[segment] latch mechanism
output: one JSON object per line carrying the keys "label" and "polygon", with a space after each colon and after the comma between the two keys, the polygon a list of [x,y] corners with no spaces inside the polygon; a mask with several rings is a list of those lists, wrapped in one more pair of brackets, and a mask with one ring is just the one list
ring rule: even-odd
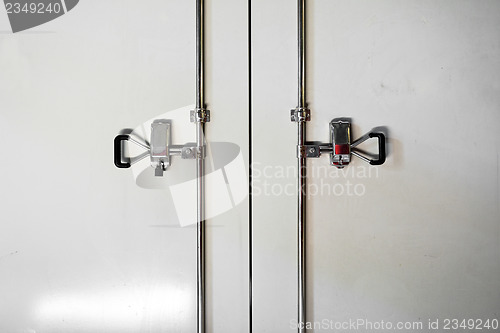
{"label": "latch mechanism", "polygon": [[171,144],[170,141],[171,137],[170,133],[171,123],[167,120],[155,120],[151,125],[151,134],[150,153],[151,165],[155,170],[155,176],[162,176],[164,171],[170,166],[170,161],[169,148]]}
{"label": "latch mechanism", "polygon": [[[317,158],[321,156],[321,153],[330,153],[330,164],[338,168],[343,168],[351,162],[351,154],[373,165],[380,165],[384,163],[386,158],[385,141],[385,134],[377,132],[370,132],[351,143],[351,122],[345,119],[335,119],[330,122],[330,143],[308,143],[305,145],[297,147],[297,151],[298,157],[305,158]],[[378,138],[378,157],[375,159],[365,156],[361,150],[356,147],[370,138]]]}
{"label": "latch mechanism", "polygon": [[330,134],[332,146],[332,151],[330,154],[330,164],[342,169],[346,165],[350,163],[351,157],[351,126],[350,122],[341,120],[337,121],[333,120],[330,123]]}
{"label": "latch mechanism", "polygon": [[[129,168],[135,163],[145,158],[149,155],[151,164],[151,167],[155,169],[155,176],[163,176],[163,172],[166,171],[171,164],[171,156],[181,156],[182,159],[201,159],[205,158],[205,151],[204,147],[199,147],[194,143],[187,143],[183,145],[171,145],[171,129],[172,125],[170,120],[166,119],[156,119],[151,125],[151,140],[150,144],[140,142],[127,134],[122,134],[115,137],[114,142],[114,163],[117,168]],[[147,151],[135,157],[125,157],[123,151],[123,141],[130,141]]]}

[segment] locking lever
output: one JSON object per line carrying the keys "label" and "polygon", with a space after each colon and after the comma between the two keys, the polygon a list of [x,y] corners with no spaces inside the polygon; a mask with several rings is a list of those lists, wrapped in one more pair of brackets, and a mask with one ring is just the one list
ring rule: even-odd
{"label": "locking lever", "polygon": [[[331,165],[341,168],[350,163],[350,156],[351,154],[373,165],[380,165],[384,163],[386,158],[385,141],[385,135],[382,133],[370,132],[351,143],[351,122],[342,119],[338,120],[335,119],[330,122],[330,127],[332,147],[332,151],[330,154],[330,159]],[[370,138],[378,138],[378,159],[371,159],[361,154],[360,150],[356,149],[356,147]]]}
{"label": "locking lever", "polygon": [[386,158],[386,154],[385,143],[386,139],[384,133],[379,133],[371,132],[364,135],[351,144],[351,148],[355,148],[358,145],[371,138],[378,138],[378,150],[379,150],[377,159],[370,159],[364,156],[357,150],[352,149],[351,153],[355,156],[373,165],[381,165],[385,162]]}
{"label": "locking lever", "polygon": [[[127,134],[122,134],[115,137],[114,142],[114,163],[116,167],[121,168],[130,168],[132,165],[141,160],[149,155],[149,146],[138,141],[133,138]],[[143,148],[147,151],[140,155],[132,158],[124,157],[123,150],[123,141],[130,141]]]}
{"label": "locking lever", "polygon": [[[117,168],[129,168],[134,164],[148,156],[150,157],[151,167],[155,169],[155,176],[163,176],[163,172],[166,171],[171,164],[171,156],[181,156],[182,159],[203,159],[205,156],[205,146],[199,147],[194,143],[187,143],[183,145],[171,145],[171,121],[166,119],[156,119],[151,125],[151,143],[141,143],[129,135],[123,134],[116,136],[114,140],[114,163]],[[125,141],[131,141],[147,151],[135,157],[125,157],[123,150]]]}
{"label": "locking lever", "polygon": [[[373,165],[381,165],[386,161],[385,136],[383,133],[375,132],[370,132],[351,143],[351,124],[349,120],[345,119],[335,119],[330,122],[330,143],[326,143],[310,142],[305,145],[297,146],[297,155],[301,158],[316,158],[320,157],[322,153],[330,153],[330,164],[338,168],[342,168],[349,164],[351,160],[351,154]],[[362,151],[356,148],[356,147],[370,138],[378,138],[378,158],[372,159],[362,154]]]}

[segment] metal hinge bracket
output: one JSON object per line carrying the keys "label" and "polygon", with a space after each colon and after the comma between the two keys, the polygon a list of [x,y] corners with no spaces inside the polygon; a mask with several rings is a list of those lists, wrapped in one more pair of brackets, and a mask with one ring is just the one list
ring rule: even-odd
{"label": "metal hinge bracket", "polygon": [[207,123],[205,122],[210,122],[210,111],[203,108],[197,108],[199,109],[191,110],[190,113],[190,121],[194,123],[198,122]]}
{"label": "metal hinge bracket", "polygon": [[320,145],[315,145],[307,144],[309,145],[297,146],[297,154],[298,158],[318,158],[321,156],[321,152]]}
{"label": "metal hinge bracket", "polygon": [[204,159],[206,156],[206,150],[204,146],[203,147],[199,147],[194,144],[186,144],[186,145],[182,147],[181,151],[181,155],[180,153],[182,159]]}
{"label": "metal hinge bracket", "polygon": [[296,109],[292,109],[291,112],[291,121],[294,122],[299,122],[310,121],[310,109],[297,107]]}

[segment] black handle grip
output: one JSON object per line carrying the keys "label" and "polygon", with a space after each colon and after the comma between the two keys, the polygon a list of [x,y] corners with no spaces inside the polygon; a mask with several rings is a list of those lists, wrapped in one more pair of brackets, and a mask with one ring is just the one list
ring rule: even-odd
{"label": "black handle grip", "polygon": [[374,137],[378,138],[378,146],[379,150],[378,159],[376,160],[370,160],[370,164],[373,165],[381,165],[385,162],[386,158],[386,151],[385,147],[386,139],[384,134],[382,133],[369,133],[369,138],[374,138]]}
{"label": "black handle grip", "polygon": [[121,168],[129,168],[131,167],[131,163],[127,162],[122,162],[122,155],[123,157],[122,150],[122,141],[128,141],[129,139],[129,135],[119,135],[115,137],[114,142],[114,163],[116,167]]}

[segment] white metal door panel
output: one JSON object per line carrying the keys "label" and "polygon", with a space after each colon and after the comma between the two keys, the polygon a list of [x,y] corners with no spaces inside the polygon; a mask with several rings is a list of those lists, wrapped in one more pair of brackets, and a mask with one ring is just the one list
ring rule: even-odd
{"label": "white metal door panel", "polygon": [[[247,1],[221,0],[214,1],[206,0],[207,51],[207,107],[212,111],[212,121],[206,125],[206,136],[210,143],[223,142],[235,144],[240,152],[233,151],[234,146],[228,147],[223,152],[232,157],[237,155],[225,169],[224,179],[227,185],[213,184],[212,192],[218,193],[221,188],[226,187],[231,199],[230,209],[210,220],[207,226],[207,308],[208,332],[247,332],[249,325],[249,288],[248,197],[248,103],[249,99],[248,76],[248,45],[247,32],[248,20]],[[214,205],[222,199],[219,195],[206,199]]]}
{"label": "white metal door panel", "polygon": [[[112,162],[112,139],[122,128],[135,128],[147,120],[194,103],[195,83],[195,1],[150,1],[146,4],[133,1],[83,1],[69,13],[53,21],[22,33],[11,34],[6,14],[0,10],[0,62],[2,77],[0,83],[0,134],[2,150],[1,167],[2,171],[0,241],[0,332],[192,332],[196,330],[196,230],[192,226],[180,227],[173,199],[169,191],[146,189],[137,186],[132,171],[115,169]],[[207,19],[207,36],[210,55],[207,64],[207,99],[213,114],[213,122],[207,125],[209,141],[225,141],[242,147],[241,158],[246,161],[248,135],[246,121],[229,121],[235,110],[247,104],[246,2],[208,1],[207,14],[219,17]],[[245,328],[248,315],[247,276],[247,209],[244,201],[208,222],[207,249],[208,331],[231,332]],[[172,164],[171,174],[194,173],[194,168],[179,159]],[[224,72],[224,65],[234,69],[231,73]]]}
{"label": "white metal door panel", "polygon": [[[289,110],[295,106],[296,100],[296,14],[294,1],[252,1],[251,23],[252,29],[251,44],[252,84],[252,157],[253,212],[252,216],[253,246],[253,300],[252,304],[254,332],[289,332],[288,322],[296,316],[296,200],[295,179],[293,175],[296,171],[295,142],[296,128],[289,121]],[[289,194],[283,193],[288,188]]]}
{"label": "white metal door panel", "polygon": [[[378,126],[388,132],[388,160],[383,166],[371,167],[356,158],[343,172],[332,168],[326,155],[308,162],[309,187],[307,234],[307,320],[319,331],[350,321],[364,320],[376,325],[382,322],[423,325],[423,331],[430,331],[428,321],[439,321],[439,331],[444,331],[445,319],[498,319],[500,304],[500,267],[498,154],[500,125],[499,44],[500,13],[499,2],[478,1],[337,1],[313,0],[307,1],[307,95],[312,119],[308,124],[307,140],[329,142],[329,121],[338,117],[352,117],[354,139]],[[289,122],[289,110],[296,106],[296,1],[252,1],[253,130],[254,164],[259,171],[267,168],[268,173],[253,171],[256,188],[265,181],[276,191],[254,196],[254,326],[257,332],[288,332],[295,329],[297,289],[296,266],[296,194],[285,191],[297,180],[285,170],[295,167],[296,125]],[[376,151],[375,144],[365,144],[367,150]],[[358,331],[371,331],[360,324]]]}

